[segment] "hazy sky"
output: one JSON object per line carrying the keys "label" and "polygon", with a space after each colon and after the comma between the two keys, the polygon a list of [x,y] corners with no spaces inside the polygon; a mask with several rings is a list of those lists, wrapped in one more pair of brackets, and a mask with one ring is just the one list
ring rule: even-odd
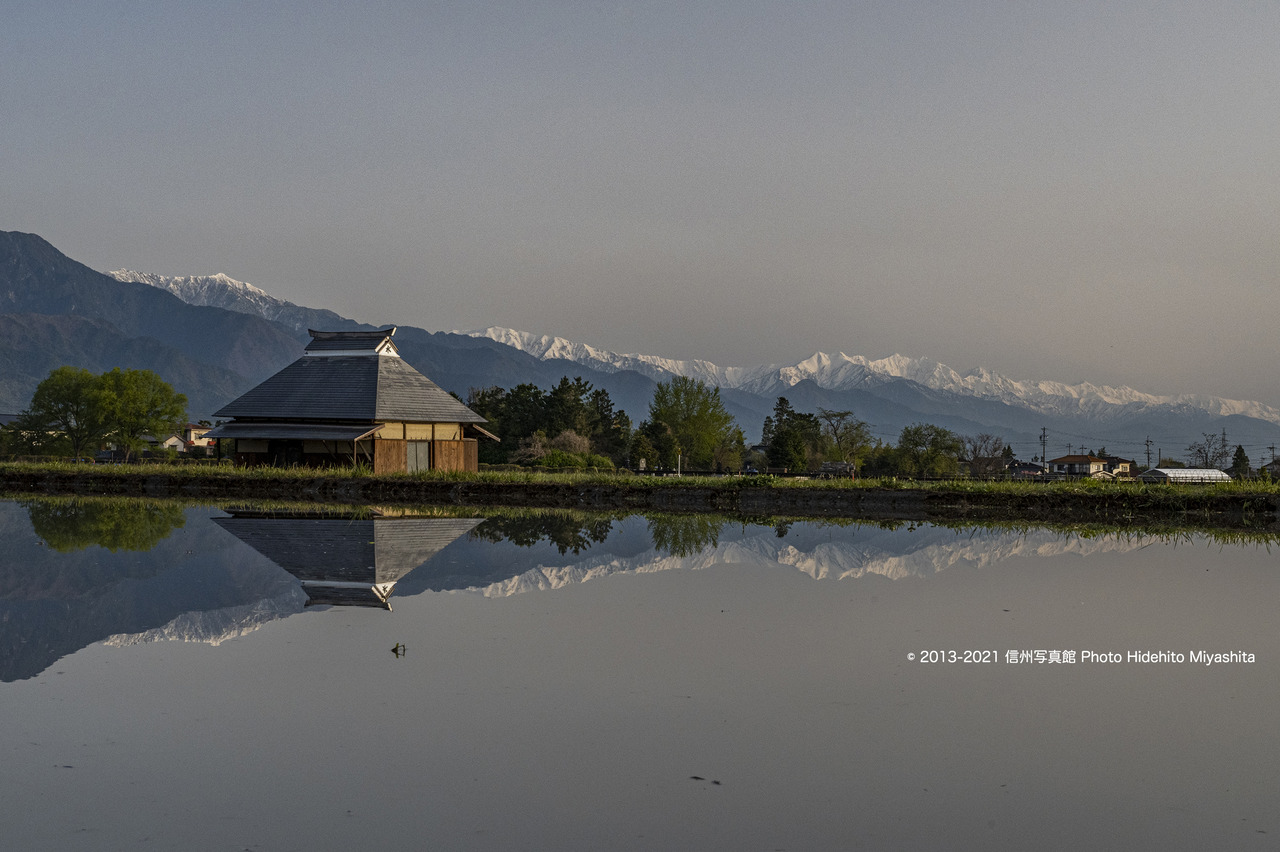
{"label": "hazy sky", "polygon": [[1126,384],[1155,393],[1201,392],[1280,403],[1280,335],[1273,309],[1280,258],[1280,4],[1266,2],[946,2],[396,3],[42,2],[0,3],[0,229],[35,232],[89,267],[184,275],[223,272],[287,299],[364,320],[447,330],[502,325],[613,349],[742,365],[796,361],[819,350],[879,357],[895,353],[936,358],[960,370],[982,365],[1015,378]]}

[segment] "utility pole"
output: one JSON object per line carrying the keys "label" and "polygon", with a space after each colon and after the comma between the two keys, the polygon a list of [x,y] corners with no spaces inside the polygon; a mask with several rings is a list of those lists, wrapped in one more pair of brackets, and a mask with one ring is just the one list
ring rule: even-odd
{"label": "utility pole", "polygon": [[1040,439],[1041,445],[1042,447],[1040,461],[1041,465],[1047,467],[1046,443],[1047,439],[1047,431],[1046,427],[1042,427],[1042,433]]}
{"label": "utility pole", "polygon": [[1149,470],[1151,466],[1151,454],[1150,449],[1153,442],[1152,441],[1149,436],[1148,436],[1145,442],[1146,448],[1146,465]]}

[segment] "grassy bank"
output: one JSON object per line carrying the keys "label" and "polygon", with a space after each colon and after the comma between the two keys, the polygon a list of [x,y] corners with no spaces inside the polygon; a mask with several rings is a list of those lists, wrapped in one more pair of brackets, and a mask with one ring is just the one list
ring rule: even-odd
{"label": "grassy bank", "polygon": [[626,474],[511,472],[393,474],[375,476],[361,469],[235,468],[225,465],[172,464],[110,465],[4,463],[0,465],[0,490],[15,493],[176,497],[218,501],[230,499],[287,500],[345,504],[419,504],[568,508],[611,511],[719,512],[733,515],[922,520],[973,520],[1045,523],[1100,523],[1111,526],[1166,524],[1257,529],[1276,528],[1280,485],[1264,480],[1204,485],[1141,484],[1086,480],[1045,483],[956,480],[924,482],[904,480],[798,480],[767,477],[651,477]]}

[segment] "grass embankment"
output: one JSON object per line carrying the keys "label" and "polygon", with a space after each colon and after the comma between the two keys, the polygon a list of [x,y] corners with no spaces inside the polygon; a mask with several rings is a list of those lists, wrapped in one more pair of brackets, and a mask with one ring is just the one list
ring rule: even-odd
{"label": "grass embankment", "polygon": [[767,477],[657,477],[607,473],[482,472],[373,475],[364,469],[234,468],[227,465],[167,464],[114,465],[0,463],[0,490],[22,493],[61,493],[156,497],[169,496],[201,500],[300,500],[319,503],[453,505],[570,508],[612,511],[717,512],[741,516],[770,516],[1091,524],[1119,527],[1162,524],[1259,529],[1276,529],[1280,485],[1267,481],[1240,481],[1210,485],[1153,485],[1086,480],[1047,483],[958,480],[923,482],[904,480],[802,480]]}

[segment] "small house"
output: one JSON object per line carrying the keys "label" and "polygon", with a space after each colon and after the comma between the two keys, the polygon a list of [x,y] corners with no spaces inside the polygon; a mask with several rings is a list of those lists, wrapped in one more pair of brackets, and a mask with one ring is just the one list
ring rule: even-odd
{"label": "small house", "polygon": [[1106,471],[1106,460],[1087,454],[1073,454],[1053,459],[1048,462],[1048,469],[1055,474],[1070,476],[1094,476]]}
{"label": "small house", "polygon": [[1105,465],[1104,470],[1116,478],[1127,479],[1132,477],[1137,465],[1135,460],[1122,458],[1117,456],[1103,454],[1099,457],[1103,459]]}
{"label": "small house", "polygon": [[303,356],[215,413],[215,417],[231,419],[204,434],[206,438],[218,438],[222,453],[243,465],[322,466],[364,463],[378,473],[431,470],[478,471],[477,441],[482,438],[498,440],[479,426],[486,421],[403,360],[392,341],[395,326],[373,331],[308,331],[312,339]]}

